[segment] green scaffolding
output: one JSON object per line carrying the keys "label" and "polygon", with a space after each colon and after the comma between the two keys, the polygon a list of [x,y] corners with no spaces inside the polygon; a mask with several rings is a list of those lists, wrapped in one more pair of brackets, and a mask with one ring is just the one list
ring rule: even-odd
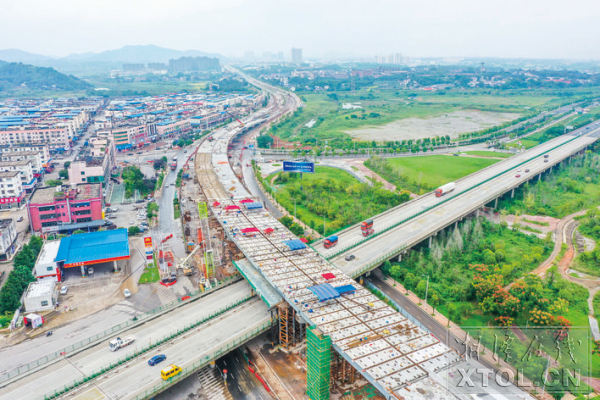
{"label": "green scaffolding", "polygon": [[311,400],[328,400],[330,396],[331,350],[331,338],[320,331],[316,326],[311,326],[307,332],[307,394]]}

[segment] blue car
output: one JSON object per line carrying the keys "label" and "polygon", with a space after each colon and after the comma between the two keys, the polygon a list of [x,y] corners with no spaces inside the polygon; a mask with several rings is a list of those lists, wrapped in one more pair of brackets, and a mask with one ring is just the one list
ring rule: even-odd
{"label": "blue car", "polygon": [[166,359],[166,355],[162,354],[152,357],[148,362],[149,366],[153,366],[161,362]]}

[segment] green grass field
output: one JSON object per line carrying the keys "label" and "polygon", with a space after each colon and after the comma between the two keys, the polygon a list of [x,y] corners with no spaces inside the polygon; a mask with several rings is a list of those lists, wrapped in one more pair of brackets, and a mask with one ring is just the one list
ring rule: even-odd
{"label": "green grass field", "polygon": [[146,268],[142,275],[141,274],[139,282],[140,284],[145,283],[150,283],[157,282],[160,278],[158,267],[154,266]]}
{"label": "green grass field", "polygon": [[500,161],[496,159],[488,158],[458,157],[441,155],[434,155],[430,156],[391,158],[387,159],[391,167],[401,173],[408,179],[420,185],[425,185],[429,187],[436,187],[463,177]]}
{"label": "green grass field", "polygon": [[469,151],[464,154],[482,157],[497,158],[508,158],[512,156],[514,154],[500,152],[488,151]]}

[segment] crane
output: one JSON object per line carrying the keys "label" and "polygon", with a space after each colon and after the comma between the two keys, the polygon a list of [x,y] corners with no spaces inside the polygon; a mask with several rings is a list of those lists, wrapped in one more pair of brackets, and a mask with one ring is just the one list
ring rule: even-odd
{"label": "crane", "polygon": [[184,275],[188,276],[193,274],[192,273],[192,269],[188,266],[188,262],[198,249],[202,248],[201,247],[200,245],[197,245],[192,251],[183,261],[178,267],[183,269]]}
{"label": "crane", "polygon": [[239,122],[241,127],[244,127],[245,125],[245,124],[232,114],[229,111],[225,110],[224,111],[228,114],[238,122]]}

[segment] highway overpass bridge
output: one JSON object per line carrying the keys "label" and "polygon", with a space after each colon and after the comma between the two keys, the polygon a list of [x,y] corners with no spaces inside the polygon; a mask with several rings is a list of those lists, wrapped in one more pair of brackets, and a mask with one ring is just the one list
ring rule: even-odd
{"label": "highway overpass bridge", "polygon": [[[543,174],[550,171],[563,162],[569,162],[572,157],[580,154],[600,137],[600,122],[594,122],[577,130],[545,143],[456,181],[456,189],[448,194],[438,198],[431,192],[373,217],[376,233],[366,238],[362,236],[359,223],[335,234],[338,238],[338,245],[325,250],[323,240],[315,242],[313,246],[318,252],[351,277],[356,277],[376,268],[386,260],[398,257],[409,248],[436,235],[441,230],[456,223],[468,215],[477,211],[487,204],[496,205],[499,198],[505,195],[514,195],[514,190],[529,181],[541,179]],[[355,256],[354,260],[346,261],[346,256],[351,254]]]}

